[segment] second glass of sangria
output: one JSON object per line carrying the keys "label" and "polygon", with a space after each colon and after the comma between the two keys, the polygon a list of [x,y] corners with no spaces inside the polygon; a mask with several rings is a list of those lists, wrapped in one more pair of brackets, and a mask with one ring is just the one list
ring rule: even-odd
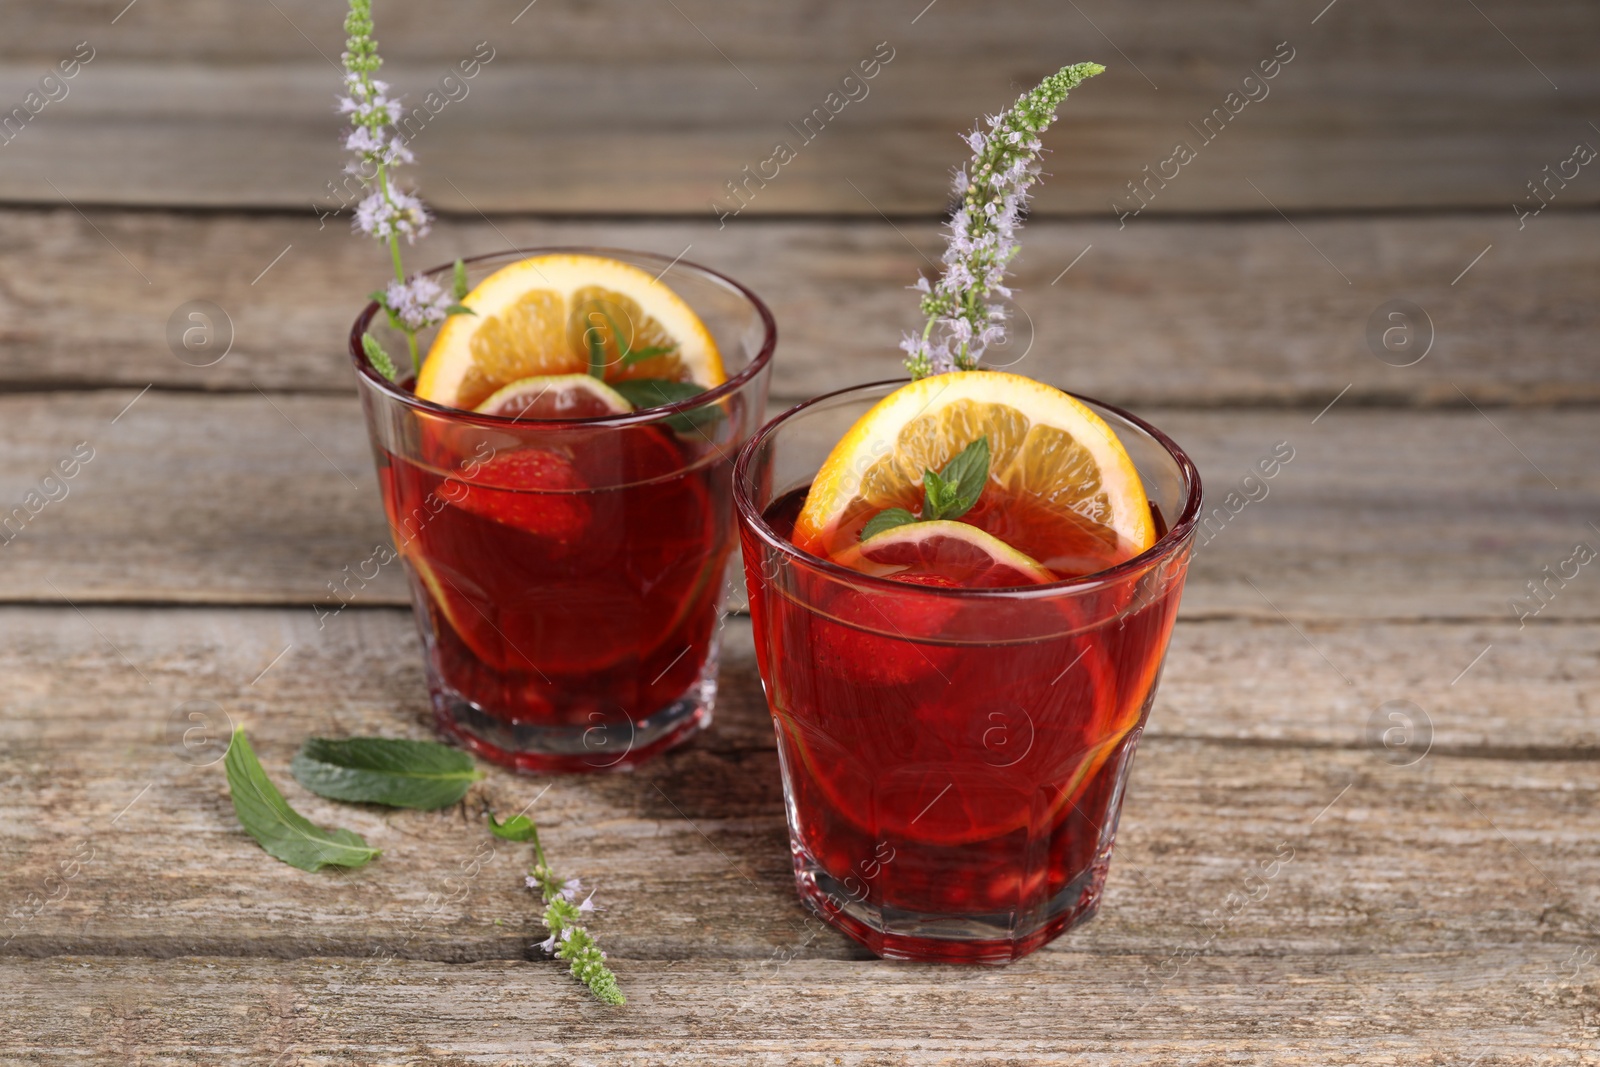
{"label": "second glass of sangria", "polygon": [[757,656],[776,730],[797,886],[809,907],[881,957],[1003,964],[1027,954],[1095,912],[1105,883],[1124,787],[1154,694],[1181,595],[1202,491],[1196,469],[1172,440],[1132,415],[1009,373],[970,371],[852,388],[807,402],[776,418],[745,446],[734,475]]}

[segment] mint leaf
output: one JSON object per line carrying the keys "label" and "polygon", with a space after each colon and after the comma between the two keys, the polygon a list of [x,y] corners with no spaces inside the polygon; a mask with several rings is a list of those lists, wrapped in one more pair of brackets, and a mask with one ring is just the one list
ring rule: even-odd
{"label": "mint leaf", "polygon": [[373,367],[389,381],[395,381],[397,372],[393,362],[376,338],[369,334],[362,334],[362,340],[363,350]]}
{"label": "mint leaf", "polygon": [[951,499],[945,510],[944,518],[958,518],[973,507],[987,482],[990,463],[990,447],[986,437],[979,437],[952,459],[940,473],[942,478],[952,489]]}
{"label": "mint leaf", "polygon": [[464,261],[459,258],[454,262],[453,277],[453,294],[457,302],[463,301],[470,291],[468,276]]}
{"label": "mint leaf", "polygon": [[704,388],[695,383],[666,379],[626,379],[609,383],[613,389],[622,394],[637,410],[680,402],[705,392]]}
{"label": "mint leaf", "polygon": [[648,346],[644,348],[636,349],[629,348],[621,354],[621,364],[625,367],[653,357],[670,354],[676,351],[678,347],[676,343],[668,345],[660,346]]}
{"label": "mint leaf", "polygon": [[291,773],[302,786],[319,795],[339,800],[428,810],[446,807],[461,800],[473,783],[485,777],[466,752],[435,742],[373,737],[362,737],[337,740],[316,737],[307,740],[291,764]]}
{"label": "mint leaf", "polygon": [[518,842],[537,841],[537,827],[531,818],[522,814],[514,815],[502,822],[497,821],[492,811],[487,816],[489,828],[494,835],[503,839]]}
{"label": "mint leaf", "polygon": [[918,521],[917,517],[904,508],[890,508],[879,513],[866,523],[859,535],[860,540],[865,540],[879,533]]}
{"label": "mint leaf", "polygon": [[[646,409],[688,400],[704,392],[704,388],[694,383],[667,379],[628,379],[607,383],[621,394],[638,410]],[[665,419],[665,423],[679,432],[688,433],[713,424],[722,418],[724,413],[719,405],[713,404],[674,414]]]}
{"label": "mint leaf", "polygon": [[[631,348],[632,340],[625,340],[622,331],[615,318],[604,305],[597,302],[597,308],[589,313],[592,322],[595,315],[601,316],[609,327],[619,350],[619,366],[627,367],[652,357],[669,354],[676,351],[678,347],[677,343],[660,346],[649,346],[638,349]],[[589,327],[593,331],[599,331],[599,323]],[[601,337],[602,345],[605,339]]]}
{"label": "mint leaf", "polygon": [[379,855],[380,850],[369,847],[360,835],[346,829],[324,830],[311,823],[291,807],[266,775],[241,728],[234,731],[224,762],[232,801],[241,826],[271,855],[302,870],[314,871],[326,866],[360,867]]}
{"label": "mint leaf", "polygon": [[927,520],[959,518],[973,507],[987,482],[990,454],[987,437],[979,437],[948,462],[941,473],[925,469],[924,476],[925,501],[922,510],[922,519]]}
{"label": "mint leaf", "polygon": [[930,469],[924,471],[924,502],[920,516],[925,520],[945,519],[947,509],[953,505],[955,500],[955,487],[946,482],[941,475]]}

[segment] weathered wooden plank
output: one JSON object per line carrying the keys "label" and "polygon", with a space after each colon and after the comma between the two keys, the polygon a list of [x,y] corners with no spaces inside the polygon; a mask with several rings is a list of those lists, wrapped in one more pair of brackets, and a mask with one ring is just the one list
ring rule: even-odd
{"label": "weathered wooden plank", "polygon": [[[1202,10],[1178,0],[1153,0],[1140,13],[1105,3],[1080,5],[1105,36],[1095,36],[1088,20],[1045,0],[1017,0],[999,12],[976,5],[899,2],[859,6],[846,0],[817,0],[802,7],[766,7],[743,0],[674,0],[678,10],[603,0],[580,5],[520,5],[493,0],[460,0],[445,16],[423,0],[384,0],[375,10],[383,52],[392,59],[449,64],[486,35],[506,58],[548,62],[580,60],[588,63],[721,62],[708,37],[734,60],[832,59],[849,46],[897,32],[924,54],[939,56],[1025,57],[1036,64],[1058,61],[1062,44],[1093,39],[1105,51],[1108,36],[1148,73],[1159,62],[1172,69],[1189,60],[1192,78],[1208,73],[1200,59],[1279,40],[1294,32],[1331,50],[1370,45],[1373,60],[1408,56],[1424,72],[1473,55],[1510,61],[1516,55],[1479,19],[1469,19],[1441,0],[1328,13],[1307,30],[1318,13],[1280,0],[1211,0]],[[15,11],[0,56],[33,60],[66,53],[87,35],[121,57],[154,60],[216,61],[234,65],[318,59],[308,38],[335,60],[342,45],[341,12],[312,0],[274,0],[275,9],[210,0],[142,0],[124,15],[116,0],[88,0],[71,6],[40,5]],[[1575,0],[1534,0],[1514,10],[1488,9],[1502,28],[1541,65],[1586,60],[1583,42],[1572,39],[1596,17],[1591,7]],[[1407,31],[1422,35],[1439,50],[1422,53],[1396,36]]]}
{"label": "weathered wooden plank", "polygon": [[[376,15],[384,53],[398,59],[447,63],[488,33],[506,57],[546,62],[573,59],[589,62],[720,61],[706,37],[735,59],[834,58],[843,44],[877,40],[888,30],[899,30],[924,53],[941,56],[1024,56],[1035,62],[1055,61],[1062,42],[1091,29],[1088,21],[1045,0],[1017,0],[1000,13],[972,5],[941,5],[924,13],[925,1],[859,5],[843,0],[818,0],[801,8],[768,8],[742,0],[675,0],[678,10],[635,6],[624,0],[599,0],[583,5],[524,6],[492,0],[462,0],[444,17],[423,0],[383,0]],[[1080,5],[1100,29],[1137,61],[1172,64],[1229,47],[1275,41],[1295,30],[1331,49],[1370,42],[1382,59],[1409,55],[1424,70],[1467,54],[1489,54],[1494,31],[1437,0],[1396,7],[1330,12],[1305,31],[1318,12],[1279,1],[1213,0],[1201,11],[1178,0],[1153,0],[1141,14],[1109,4]],[[276,10],[230,4],[225,0],[142,0],[100,35],[118,56],[158,60],[220,61],[235,64],[318,58],[297,27],[333,58],[341,47],[340,12],[312,0],[275,0]],[[1542,65],[1586,59],[1583,43],[1571,39],[1595,17],[1591,8],[1574,0],[1535,0],[1512,11],[1490,10],[1498,24]],[[70,47],[96,28],[93,19],[103,12],[106,26],[123,11],[115,0],[91,0],[77,6],[18,9],[0,56],[41,58]],[[1419,53],[1392,35],[1407,30],[1426,33],[1439,52]]]}
{"label": "weathered wooden plank", "polygon": [[[1304,630],[1355,684],[1346,684],[1293,629],[1278,622],[1225,619],[1185,619],[1174,635],[1148,737],[1345,749],[1379,746],[1368,720],[1393,725],[1378,709],[1390,700],[1412,699],[1428,717],[1394,759],[1421,758],[1425,752],[1514,759],[1587,758],[1600,753],[1600,723],[1584,694],[1600,686],[1600,630],[1594,623],[1541,623],[1520,632],[1512,622],[1389,623],[1362,621],[1316,625]],[[0,671],[12,685],[6,708],[30,725],[11,728],[12,740],[71,751],[92,745],[100,729],[99,708],[113,701],[148,718],[193,699],[212,700],[245,719],[279,706],[313,709],[318,730],[377,733],[399,722],[425,728],[430,723],[414,623],[409,610],[352,608],[330,615],[308,607],[276,609],[87,607],[82,616],[68,606],[0,606]],[[730,617],[724,626],[723,682],[717,728],[700,746],[724,754],[771,749],[774,741],[751,654],[748,618]]]}
{"label": "weathered wooden plank", "polygon": [[[421,162],[414,173],[435,204],[455,210],[712,215],[741,208],[727,184],[761,172],[742,198],[748,215],[823,213],[862,216],[941,212],[948,199],[948,171],[966,155],[957,137],[1048,69],[1025,62],[981,69],[958,60],[898,58],[853,115],[847,110],[811,137],[793,132],[872,48],[824,65],[774,65],[757,73],[766,91],[754,94],[728,70],[703,64],[611,70],[569,64],[488,70],[455,115],[443,110],[416,140]],[[1133,191],[1184,143],[1197,156],[1187,168],[1166,165],[1167,183],[1147,186],[1145,214],[1400,208],[1488,208],[1512,217],[1512,203],[1540,204],[1524,184],[1571,157],[1575,143],[1594,139],[1584,120],[1597,99],[1593,73],[1574,66],[1554,68],[1568,92],[1556,94],[1531,71],[1475,81],[1448,75],[1432,85],[1389,67],[1286,68],[1276,93],[1208,143],[1193,131],[1273,47],[1269,44],[1222,67],[1204,89],[1174,77],[1158,95],[1125,66],[1073,99],[1050,139],[1052,177],[1039,189],[1037,211],[1110,218],[1142,203]],[[333,206],[327,182],[340,182],[339,128],[329,106],[338,77],[317,63],[240,69],[130,65],[109,60],[82,73],[76,95],[37,117],[14,143],[0,181],[0,201],[236,208]],[[21,100],[39,74],[34,66],[0,68],[0,89]],[[1553,188],[1562,207],[1596,204],[1594,181]],[[438,71],[398,72],[423,95]],[[1107,54],[1103,45],[1085,42],[1064,55]],[[1395,96],[1425,99],[1417,110],[1390,107]],[[115,169],[100,165],[109,152],[120,159]],[[1469,86],[1498,87],[1488,99]]]}
{"label": "weathered wooden plank", "polygon": [[[1184,605],[1191,617],[1235,615],[1280,621],[1280,611],[1300,619],[1465,617],[1516,622],[1519,601],[1540,620],[1597,618],[1600,588],[1574,560],[1576,542],[1595,543],[1597,475],[1591,462],[1600,425],[1586,410],[1398,413],[1335,406],[1326,413],[1141,409],[1193,453],[1223,514],[1213,518],[1197,552]],[[42,505],[5,546],[0,599],[284,604],[334,600],[330,587],[387,537],[359,412],[353,398],[260,395],[204,396],[127,392],[22,395],[0,399],[0,436],[9,457],[0,492],[10,515],[79,442],[88,442],[96,454],[66,486],[66,498]],[[390,567],[356,596],[357,604],[404,603],[401,580]],[[1274,480],[1241,482],[1281,442],[1295,452]],[[1528,582],[1542,583],[1541,599],[1531,597]]]}
{"label": "weathered wooden plank", "polygon": [[[444,19],[415,3],[379,13],[392,78],[418,101],[484,40],[496,57],[425,132],[424,174],[440,203],[500,210],[699,212],[745,167],[773,157],[774,141],[790,140],[800,155],[751,204],[751,212],[809,212],[937,211],[945,201],[944,175],[961,151],[953,135],[1064,60],[1100,57],[1112,71],[1071,103],[1041,210],[1101,213],[1185,138],[1201,156],[1158,193],[1149,211],[1264,210],[1260,189],[1282,208],[1509,205],[1546,164],[1555,165],[1584,137],[1600,85],[1583,44],[1600,28],[1593,8],[1571,0],[1549,0],[1487,17],[1444,0],[1310,15],[1294,4],[1166,4],[1137,12],[1103,4],[1073,11],[1039,0],[994,14],[896,4],[865,11],[834,1],[776,14],[756,5],[718,1],[638,12],[615,4],[528,10],[514,26],[512,5],[477,3]],[[111,27],[68,14],[29,16],[40,32],[16,34],[0,79],[7,98],[21,102],[48,68],[87,38],[97,56],[23,132],[31,149],[7,159],[0,196],[12,200],[74,199],[138,204],[301,205],[338,172],[330,100],[342,38],[335,10],[303,4],[272,10],[146,0]],[[812,144],[791,132],[882,40],[896,57]],[[1211,144],[1189,128],[1229,104],[1240,112]],[[1279,46],[1292,60],[1268,83],[1242,84]],[[1592,181],[1562,191],[1569,202],[1594,203]],[[1264,98],[1245,105],[1242,88]]]}
{"label": "weathered wooden plank", "polygon": [[[291,753],[310,733],[426,736],[427,708],[411,621],[400,611],[351,611],[318,630],[311,613],[12,608],[0,612],[8,693],[0,753],[0,869],[8,954],[397,956],[454,961],[526,957],[537,926],[519,875],[528,850],[493,840],[478,821],[481,804],[512,812],[532,803],[554,855],[601,889],[608,950],[621,959],[859,958],[859,949],[808,924],[792,891],[775,752],[743,622],[731,624],[718,723],[708,736],[629,775],[537,781],[493,771],[463,807],[433,814],[341,806],[307,795],[285,772]],[[1600,816],[1600,771],[1583,694],[1595,671],[1591,627],[1561,627],[1564,643],[1516,648],[1481,663],[1437,704],[1406,662],[1472,625],[1346,629],[1343,644],[1387,643],[1348,663],[1365,701],[1329,696],[1314,666],[1248,624],[1184,624],[1135,770],[1103,915],[1062,943],[1059,951],[1157,955],[1449,951],[1541,941],[1586,944],[1600,915],[1600,860],[1592,847]],[[308,818],[358,831],[386,854],[364,870],[308,875],[266,858],[236,825],[215,749],[185,748],[183,731],[202,726],[220,741],[231,724],[246,725],[268,770]],[[1361,743],[1375,702],[1400,697],[1431,703],[1438,744],[1395,753]],[[1223,920],[1215,912],[1263,860],[1290,858],[1252,904]],[[1240,717],[1283,700],[1252,726]]]}
{"label": "weathered wooden plank", "polygon": [[1205,957],[1193,961],[1165,991],[1147,1001],[1137,985],[1143,968],[1158,960],[1054,951],[999,971],[874,963],[832,964],[797,961],[775,968],[695,960],[621,968],[631,1001],[622,1009],[604,1010],[548,964],[490,963],[459,967],[413,961],[64,959],[0,963],[0,992],[11,1062],[36,1064],[220,1062],[293,1066],[331,1063],[632,1064],[1092,1064],[1236,1063],[1301,1065],[1478,1063],[1499,1065],[1579,1062],[1595,1048],[1593,965],[1575,969],[1565,946],[1532,946],[1487,952],[1373,956]]}
{"label": "weathered wooden plank", "polygon": [[[1588,356],[1600,313],[1590,296],[1600,284],[1593,246],[1600,237],[1600,217],[1535,218],[1522,233],[1506,219],[1471,216],[1301,221],[1298,232],[1281,219],[1224,223],[1138,219],[1128,223],[1032,221],[1014,275],[1020,309],[1012,343],[992,360],[1104,399],[1137,406],[1296,403],[1317,409],[1348,388],[1341,403],[1446,404],[1582,402],[1600,401],[1600,364]],[[387,263],[371,243],[349,237],[346,216],[253,217],[90,211],[92,223],[65,208],[0,212],[0,387],[160,384],[192,389],[349,390],[352,382],[341,349],[362,294],[382,282]],[[897,338],[915,324],[916,304],[905,288],[942,246],[932,220],[789,222],[740,218],[719,229],[709,215],[701,220],[638,222],[454,218],[440,224],[413,264],[520,247],[579,243],[644,248],[704,262],[748,283],[771,303],[781,327],[773,393],[792,400],[901,372]],[[1396,367],[1411,355],[1375,356],[1364,336],[1378,307],[1399,297],[1416,302],[1429,317],[1410,342],[1433,347],[1415,366]],[[167,325],[182,306],[203,299],[227,315],[209,349],[173,348]]]}

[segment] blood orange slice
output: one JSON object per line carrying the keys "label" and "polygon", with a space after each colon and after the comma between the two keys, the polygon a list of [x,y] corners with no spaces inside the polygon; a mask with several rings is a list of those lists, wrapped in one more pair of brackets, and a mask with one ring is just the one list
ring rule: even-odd
{"label": "blood orange slice", "polygon": [[634,408],[620,393],[588,374],[536,375],[518,380],[498,390],[475,409],[477,413],[528,419],[564,419],[594,417],[629,413]]}
{"label": "blood orange slice", "polygon": [[949,584],[966,588],[994,588],[1023,587],[1056,581],[1055,575],[1038,562],[977,527],[959,521],[937,520],[910,523],[877,534],[835,556],[835,562],[864,573],[927,585]]}

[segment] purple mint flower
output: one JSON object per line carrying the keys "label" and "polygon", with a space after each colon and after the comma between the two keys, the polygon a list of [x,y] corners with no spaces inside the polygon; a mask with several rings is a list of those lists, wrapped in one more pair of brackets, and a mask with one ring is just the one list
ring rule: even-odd
{"label": "purple mint flower", "polygon": [[409,331],[417,331],[440,322],[448,316],[448,309],[454,302],[453,297],[437,283],[425,275],[417,275],[405,282],[391,281],[385,289],[386,305]]}
{"label": "purple mint flower", "polygon": [[406,193],[391,189],[387,194],[379,188],[363,199],[357,206],[353,224],[356,230],[384,240],[392,236],[405,236],[409,242],[427,233],[432,219],[419,199]]}
{"label": "purple mint flower", "polygon": [[359,125],[352,128],[345,138],[344,146],[347,150],[360,153],[364,155],[380,152],[383,148],[383,142],[380,136],[368,127]]}

